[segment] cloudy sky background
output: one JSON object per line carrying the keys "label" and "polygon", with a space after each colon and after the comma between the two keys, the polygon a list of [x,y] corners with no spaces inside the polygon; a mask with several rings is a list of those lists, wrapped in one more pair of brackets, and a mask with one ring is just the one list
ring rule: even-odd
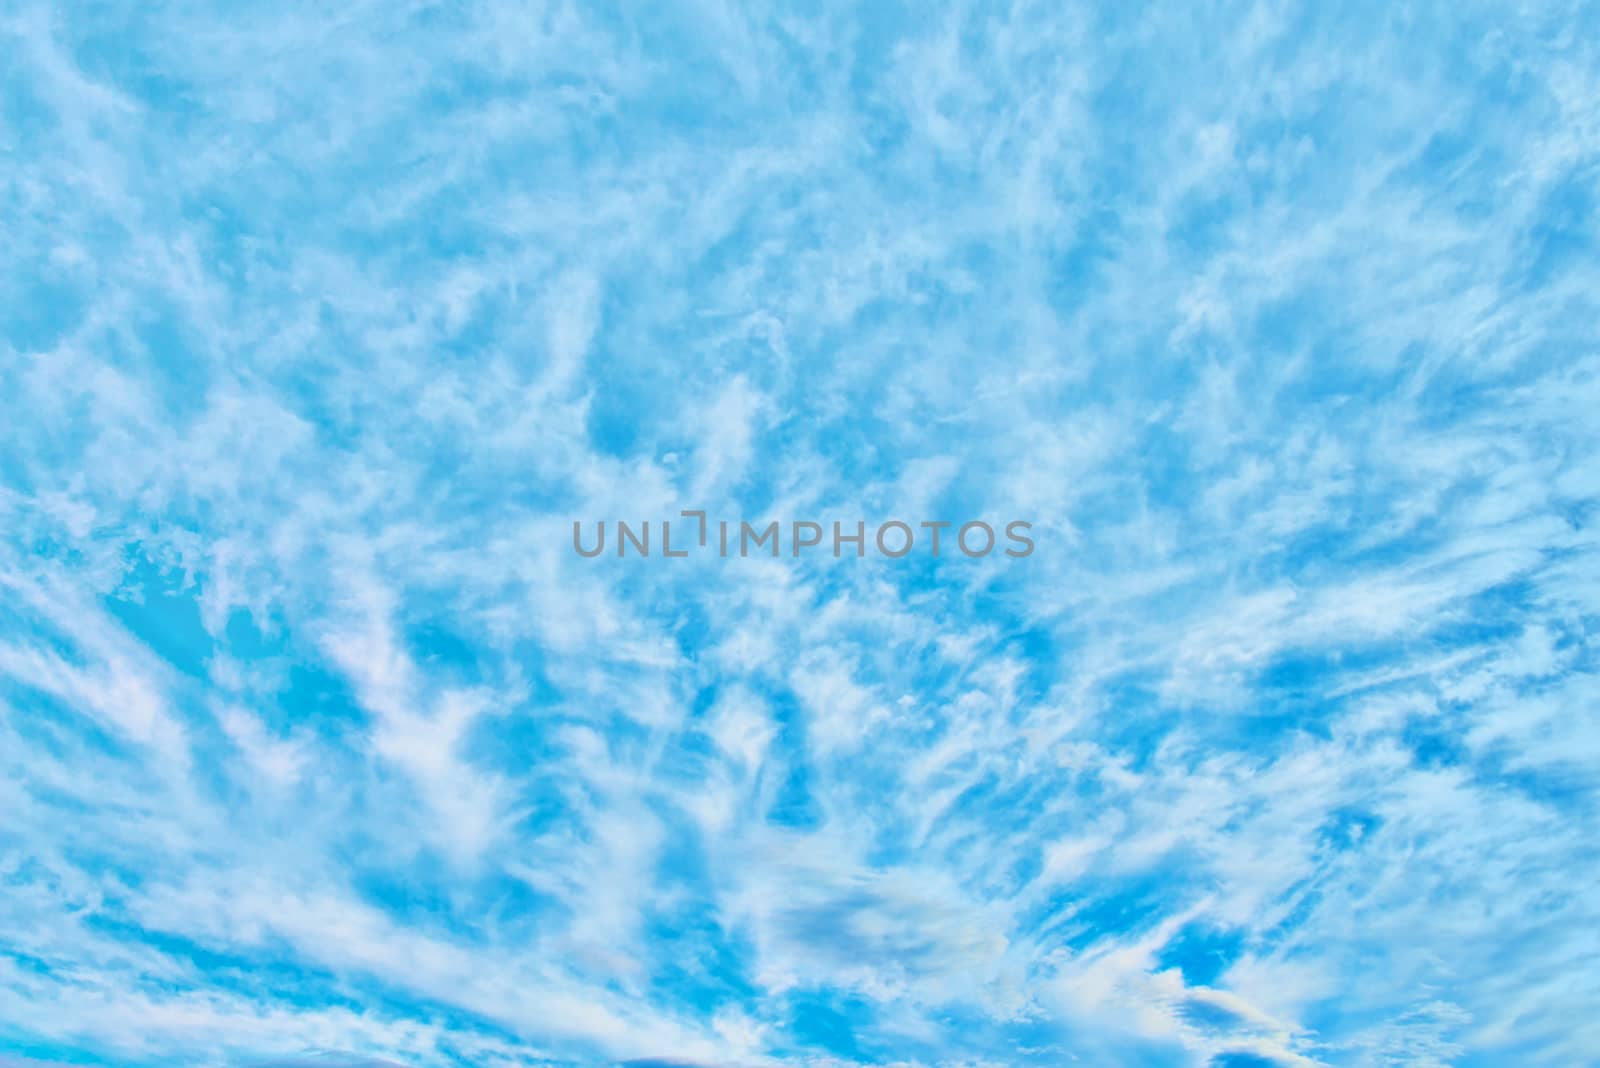
{"label": "cloudy sky background", "polygon": [[[0,1064],[305,1066],[762,1065],[1600,1065],[1600,542],[1600,13],[1593,4],[1206,4],[1202,14],[1119,5],[591,5],[483,2],[0,4]],[[1038,550],[1028,559],[581,560],[571,552],[571,520],[669,518],[685,507],[732,519],[1032,519]]]}

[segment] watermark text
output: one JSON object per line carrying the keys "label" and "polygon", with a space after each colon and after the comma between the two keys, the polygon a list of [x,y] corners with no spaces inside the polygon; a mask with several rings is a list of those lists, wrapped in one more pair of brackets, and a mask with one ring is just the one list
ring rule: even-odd
{"label": "watermark text", "polygon": [[863,520],[827,523],[809,520],[750,522],[746,520],[708,520],[705,510],[683,510],[675,520],[572,522],[572,548],[580,557],[686,558],[690,556],[797,558],[831,553],[833,558],[879,556],[892,560],[918,555],[934,558],[958,555],[979,559],[998,552],[1009,558],[1026,558],[1035,551],[1030,522],[1015,520],[996,525],[983,520],[960,522],[945,520],[906,521],[894,519],[871,525]]}

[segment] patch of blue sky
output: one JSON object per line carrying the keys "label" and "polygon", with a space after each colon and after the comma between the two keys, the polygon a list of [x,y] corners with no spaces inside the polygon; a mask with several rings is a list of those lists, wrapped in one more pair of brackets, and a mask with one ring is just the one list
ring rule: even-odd
{"label": "patch of blue sky", "polygon": [[[373,1065],[1114,1063],[1147,1065],[1587,1063],[1594,1055],[1595,692],[1597,439],[1595,8],[1570,2],[1512,16],[1491,5],[1133,8],[595,9],[499,3],[356,6],[333,18],[275,6],[15,7],[0,18],[9,65],[0,75],[0,402],[0,1063]],[[1033,520],[1031,559],[878,559],[580,560],[568,550],[573,518],[661,520],[689,506],[732,521]]]}

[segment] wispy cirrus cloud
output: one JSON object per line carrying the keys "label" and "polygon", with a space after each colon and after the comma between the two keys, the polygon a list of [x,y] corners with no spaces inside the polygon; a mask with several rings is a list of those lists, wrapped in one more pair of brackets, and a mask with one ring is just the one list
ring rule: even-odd
{"label": "wispy cirrus cloud", "polygon": [[[533,1065],[560,1064],[1580,1064],[1595,1047],[1595,704],[1597,363],[1594,180],[1600,150],[1593,5],[1332,10],[1235,4],[1200,13],[1012,8],[601,11],[500,1],[473,8],[361,3],[330,17],[278,5],[149,5],[128,13],[27,4],[0,16],[9,64],[0,76],[0,752],[0,1045],[17,1063]],[[571,520],[673,517],[684,507],[755,519],[1028,517],[1040,548],[1027,560],[580,559],[569,550]]]}

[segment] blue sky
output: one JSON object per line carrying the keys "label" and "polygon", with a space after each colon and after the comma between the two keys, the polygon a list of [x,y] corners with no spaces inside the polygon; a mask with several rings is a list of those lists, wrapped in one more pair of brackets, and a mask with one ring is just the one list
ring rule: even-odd
{"label": "blue sky", "polygon": [[[515,2],[0,4],[0,971],[0,1066],[969,1066],[1600,1065],[1600,541],[1600,13],[1592,3],[1349,5],[588,5]],[[571,521],[669,519],[688,507],[728,520],[1031,520],[1037,549],[1029,558],[580,559]]]}

